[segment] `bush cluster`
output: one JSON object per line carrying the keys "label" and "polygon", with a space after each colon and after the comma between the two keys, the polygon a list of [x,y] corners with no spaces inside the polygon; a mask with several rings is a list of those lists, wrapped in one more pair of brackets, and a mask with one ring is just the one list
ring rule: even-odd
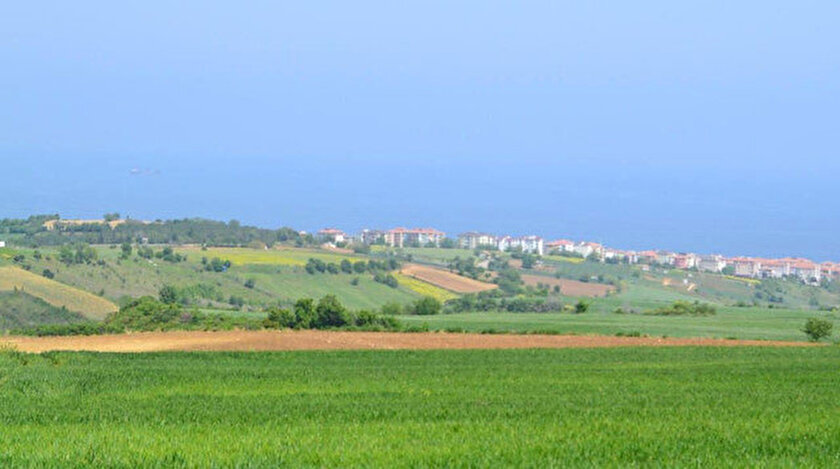
{"label": "bush cluster", "polygon": [[500,291],[489,291],[476,294],[469,294],[446,302],[446,313],[457,313],[474,311],[483,312],[507,312],[520,313],[533,312],[537,313],[560,312],[564,310],[564,304],[554,298],[521,296],[505,297]]}
{"label": "bush cluster", "polygon": [[647,315],[670,316],[711,316],[716,314],[716,308],[712,305],[701,303],[697,301],[692,302],[684,301],[675,301],[672,305],[654,310],[646,312]]}

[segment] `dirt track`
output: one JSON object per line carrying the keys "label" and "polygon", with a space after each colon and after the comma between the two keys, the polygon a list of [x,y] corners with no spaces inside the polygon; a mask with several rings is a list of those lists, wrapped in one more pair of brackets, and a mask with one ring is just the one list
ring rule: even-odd
{"label": "dirt track", "polygon": [[395,333],[373,332],[297,331],[249,331],[193,332],[179,331],[92,336],[54,337],[0,337],[0,345],[11,344],[21,351],[38,352],[53,350],[79,350],[107,352],[198,351],[260,351],[283,350],[389,349],[503,349],[526,348],[583,348],[637,346],[808,346],[813,344],[798,342],[784,342],[711,339],[657,338],[644,338],[601,336],[521,335],[493,335],[446,333]]}

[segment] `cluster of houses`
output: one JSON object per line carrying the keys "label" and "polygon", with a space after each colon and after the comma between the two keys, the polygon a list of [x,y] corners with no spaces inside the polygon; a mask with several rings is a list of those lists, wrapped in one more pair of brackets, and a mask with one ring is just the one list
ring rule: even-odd
{"label": "cluster of houses", "polygon": [[[807,283],[818,283],[824,279],[840,278],[840,263],[817,263],[807,259],[793,258],[772,259],[741,257],[728,258],[720,255],[701,255],[690,253],[677,253],[666,251],[628,251],[609,248],[595,242],[577,242],[563,239],[547,242],[542,238],[534,235],[518,237],[496,235],[477,232],[468,232],[458,235],[457,244],[448,245],[465,249],[478,249],[483,248],[504,251],[518,250],[539,255],[549,254],[568,255],[613,263],[639,264],[646,268],[652,265],[664,266],[679,269],[723,273],[746,278],[775,278],[796,277]],[[391,247],[430,246],[441,246],[445,239],[445,233],[432,228],[418,228],[410,229],[401,227],[385,231],[379,230],[364,230],[356,236],[351,236],[340,230],[331,228],[320,230],[317,235],[323,242],[346,243],[383,244]]]}
{"label": "cluster of houses", "polygon": [[445,237],[445,233],[432,228],[410,228],[399,227],[389,230],[377,230],[365,229],[356,237],[351,236],[340,230],[333,228],[322,229],[317,234],[317,238],[325,242],[343,243],[356,242],[367,244],[384,244],[393,247],[422,247],[431,245],[440,246]]}
{"label": "cluster of houses", "polygon": [[701,255],[690,253],[677,253],[666,251],[626,251],[608,248],[596,243],[576,243],[566,240],[559,240],[547,243],[548,251],[558,253],[572,253],[585,257],[595,256],[602,261],[611,261],[632,264],[669,266],[675,269],[695,270],[718,273],[728,273],[735,276],[749,278],[773,278],[796,277],[807,283],[819,283],[824,278],[840,278],[840,263],[817,263],[807,259],[795,258],[772,259],[743,257],[728,258],[721,255]]}

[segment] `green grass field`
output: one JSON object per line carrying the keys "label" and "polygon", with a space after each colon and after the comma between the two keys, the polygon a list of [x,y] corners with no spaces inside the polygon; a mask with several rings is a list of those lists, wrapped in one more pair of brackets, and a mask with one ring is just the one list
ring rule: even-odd
{"label": "green grass field", "polygon": [[608,335],[638,333],[654,336],[732,338],[745,339],[805,341],[807,337],[800,331],[808,318],[815,317],[827,319],[840,326],[840,313],[793,310],[770,310],[755,308],[720,308],[716,315],[705,317],[677,316],[653,316],[637,314],[617,314],[595,311],[582,314],[560,313],[525,313],[483,312],[439,315],[435,316],[399,316],[399,320],[410,325],[428,325],[431,330],[462,329],[466,331],[529,332],[539,331],[555,333],[590,334],[603,334]]}
{"label": "green grass field", "polygon": [[154,467],[211,466],[423,467],[436,466],[481,467],[519,466],[540,467],[667,466],[671,467],[772,466],[838,467],[840,455],[840,347],[809,348],[648,348],[488,351],[229,353],[94,354],[53,353],[40,356],[0,353],[0,463],[4,466],[39,466]]}

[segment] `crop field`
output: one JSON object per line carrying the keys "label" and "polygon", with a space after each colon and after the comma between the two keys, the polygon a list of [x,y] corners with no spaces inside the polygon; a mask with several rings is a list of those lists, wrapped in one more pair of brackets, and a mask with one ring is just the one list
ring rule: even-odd
{"label": "crop field", "polygon": [[106,299],[85,291],[43,277],[16,267],[0,267],[0,291],[11,291],[16,288],[45,301],[53,306],[64,307],[70,311],[77,312],[91,319],[101,319],[109,313],[117,310],[117,306]]}
{"label": "crop field", "polygon": [[537,286],[541,284],[550,287],[558,286],[564,296],[578,297],[601,297],[605,296],[615,289],[613,286],[591,282],[584,282],[576,280],[567,279],[536,275],[530,275],[524,274],[520,276],[526,286]]}
{"label": "crop field", "polygon": [[400,274],[396,274],[396,277],[400,285],[420,295],[433,297],[439,301],[444,302],[458,297],[458,295],[450,291],[406,275]]}
{"label": "crop field", "polygon": [[415,264],[406,264],[401,271],[402,275],[410,276],[453,292],[460,293],[475,293],[493,289],[498,287],[496,285],[482,282],[441,269]]}
{"label": "crop field", "polygon": [[188,255],[188,260],[197,262],[203,257],[210,259],[217,257],[224,260],[230,260],[233,265],[262,264],[296,266],[304,266],[309,258],[314,258],[329,262],[340,263],[344,258],[354,262],[362,259],[361,258],[313,249],[280,248],[268,249],[236,248],[209,248],[205,250],[196,247],[194,248],[180,248],[175,251]]}
{"label": "crop field", "polygon": [[557,262],[565,262],[575,264],[579,264],[586,261],[585,259],[580,257],[573,257],[557,255],[547,255],[543,257],[546,259]]}
{"label": "crop field", "polygon": [[469,331],[526,332],[538,331],[565,334],[643,334],[660,337],[701,337],[801,341],[807,338],[801,330],[807,318],[816,317],[826,319],[840,326],[840,313],[776,309],[721,307],[716,315],[703,317],[679,316],[658,316],[638,314],[616,314],[609,312],[600,312],[599,308],[591,307],[592,311],[584,314],[560,313],[524,313],[482,312],[451,314],[432,316],[399,316],[399,320],[410,325],[427,325],[434,330],[452,329]]}
{"label": "crop field", "polygon": [[7,352],[0,354],[0,464],[7,466],[229,466],[408,467],[449,466],[496,467],[711,466],[838,467],[840,460],[840,352],[837,347],[795,348],[714,348],[533,349],[527,350],[277,352],[271,353],[165,353],[133,354],[51,353],[38,356]]}

